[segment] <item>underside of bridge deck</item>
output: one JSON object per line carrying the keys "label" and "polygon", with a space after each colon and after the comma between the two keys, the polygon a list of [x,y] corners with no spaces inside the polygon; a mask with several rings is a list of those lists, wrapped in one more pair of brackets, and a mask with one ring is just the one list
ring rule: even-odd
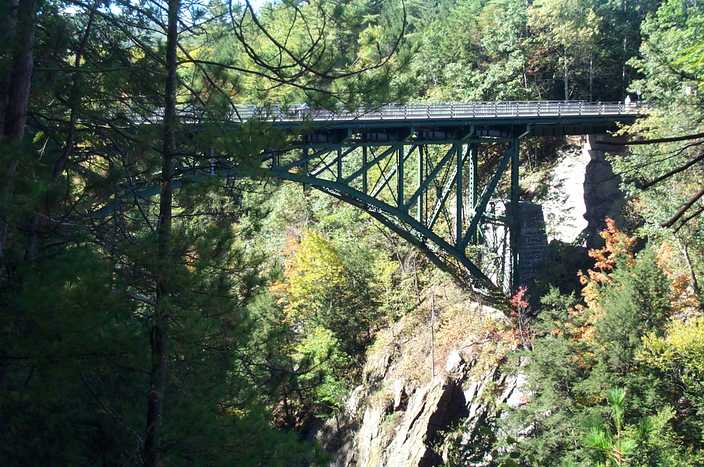
{"label": "underside of bridge deck", "polygon": [[[617,122],[631,123],[640,113],[619,104],[541,103],[527,107],[521,103],[502,107],[505,103],[456,108],[402,108],[397,106],[379,111],[356,115],[314,111],[306,113],[250,115],[257,125],[269,128],[276,144],[264,145],[258,154],[244,160],[211,148],[202,148],[208,162],[181,168],[176,185],[211,177],[271,177],[295,182],[320,190],[361,209],[425,253],[432,262],[484,297],[502,295],[519,285],[518,269],[520,234],[519,152],[522,138],[582,134],[602,134],[617,128]],[[152,196],[156,190],[147,187],[134,196]],[[238,131],[243,122],[231,124],[229,131]],[[195,132],[201,126],[190,123]]]}

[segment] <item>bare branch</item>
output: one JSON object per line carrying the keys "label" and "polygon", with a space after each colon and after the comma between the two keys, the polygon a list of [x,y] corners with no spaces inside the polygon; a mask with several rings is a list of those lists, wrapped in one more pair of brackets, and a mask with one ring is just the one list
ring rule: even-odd
{"label": "bare branch", "polygon": [[[243,26],[244,16],[248,12],[252,22],[263,35],[275,46],[279,53],[288,56],[300,69],[294,76],[299,77],[304,73],[308,73],[322,79],[332,80],[346,78],[383,67],[389,62],[399,48],[407,27],[407,14],[404,0],[401,2],[403,15],[403,19],[400,33],[395,39],[391,51],[375,63],[355,70],[333,73],[331,69],[323,70],[317,69],[314,64],[307,61],[308,57],[312,57],[316,47],[324,36],[324,30],[319,31],[318,37],[304,53],[294,53],[285,43],[281,43],[260,21],[250,2],[245,0],[245,13],[239,21],[235,20],[232,12],[233,26],[237,24],[236,36],[245,48],[249,56],[258,64],[277,74],[283,67],[277,67],[263,59],[259,53],[249,46],[244,36]],[[322,14],[324,22],[327,16]],[[292,64],[284,66],[290,68]],[[230,1],[230,10],[233,10]],[[324,41],[321,47],[325,46]],[[290,75],[289,79],[294,77]]]}
{"label": "bare branch", "polygon": [[704,197],[704,188],[702,188],[690,198],[687,202],[683,204],[671,218],[665,222],[660,225],[663,227],[670,227],[674,225],[686,212],[689,208],[701,198]]}
{"label": "bare branch", "polygon": [[685,141],[704,138],[704,133],[694,133],[696,134],[691,134],[672,137],[659,138],[646,140],[640,140],[621,142],[613,142],[607,141],[599,142],[600,145],[606,145],[619,146],[628,145],[626,146],[635,145],[642,145],[659,144],[672,142]]}
{"label": "bare branch", "polygon": [[694,165],[698,162],[704,160],[704,152],[698,156],[692,159],[683,165],[671,170],[663,175],[659,176],[652,180],[641,185],[644,190],[645,189],[649,188],[673,176],[686,170]]}
{"label": "bare branch", "polygon": [[[674,232],[677,232],[683,227],[690,221],[696,217],[704,213],[704,206],[701,206],[700,208],[695,211],[690,215],[683,219],[679,226],[677,226],[674,230]],[[695,280],[694,282],[696,283],[696,277],[694,274],[690,263],[690,272]],[[688,264],[689,262],[689,258],[687,258]]]}

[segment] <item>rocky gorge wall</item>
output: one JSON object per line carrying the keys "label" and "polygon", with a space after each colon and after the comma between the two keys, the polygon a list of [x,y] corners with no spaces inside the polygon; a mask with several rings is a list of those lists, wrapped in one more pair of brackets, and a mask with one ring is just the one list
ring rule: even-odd
{"label": "rocky gorge wall", "polygon": [[606,157],[606,151],[619,151],[624,148],[605,143],[612,143],[617,140],[604,135],[589,135],[570,141],[558,150],[556,156],[557,163],[547,171],[546,175],[536,182],[544,184],[546,188],[545,192],[532,201],[542,206],[545,218],[548,241],[556,240],[563,243],[580,245],[589,248],[601,245],[599,233],[605,226],[604,220],[607,216],[619,221],[626,198],[619,187],[620,179],[614,173]]}
{"label": "rocky gorge wall", "polygon": [[[331,465],[337,467],[422,467],[439,465],[476,466],[489,464],[494,454],[497,423],[505,407],[518,407],[529,397],[521,374],[505,364],[510,353],[518,347],[520,341],[510,321],[499,310],[472,302],[460,289],[447,285],[425,292],[434,294],[437,314],[433,333],[430,332],[430,312],[427,303],[378,334],[368,354],[361,384],[352,391],[343,414],[327,422],[318,433],[318,439],[332,457]],[[556,163],[538,179],[549,188],[530,202],[522,203],[522,229],[531,239],[520,254],[532,260],[522,265],[521,275],[530,276],[545,259],[544,268],[564,270],[564,274],[574,280],[575,264],[567,264],[580,255],[586,258],[586,248],[598,245],[605,215],[619,220],[624,199],[604,152],[612,146],[603,145],[599,137],[589,136],[581,144],[567,144],[559,150]],[[545,252],[546,232],[551,244],[543,258],[532,250]]]}
{"label": "rocky gorge wall", "polygon": [[362,383],[353,391],[342,416],[328,422],[318,435],[319,440],[333,455],[332,467],[422,466],[483,464],[489,457],[488,448],[494,441],[493,426],[503,404],[517,405],[525,397],[520,391],[520,378],[503,372],[500,365],[517,343],[508,320],[496,309],[471,302],[461,291],[448,286],[437,299],[437,325],[432,348],[427,309],[403,318],[391,328],[382,332],[373,348],[369,352]]}

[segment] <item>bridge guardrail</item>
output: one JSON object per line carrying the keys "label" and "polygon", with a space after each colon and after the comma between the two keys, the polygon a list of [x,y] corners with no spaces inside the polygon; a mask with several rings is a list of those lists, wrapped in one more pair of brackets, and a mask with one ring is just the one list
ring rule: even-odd
{"label": "bridge guardrail", "polygon": [[505,102],[483,102],[436,104],[385,105],[377,109],[355,111],[342,111],[336,112],[324,109],[312,109],[302,106],[258,108],[254,106],[237,106],[237,115],[233,115],[233,119],[240,120],[258,119],[279,122],[379,120],[470,119],[525,117],[545,117],[619,115],[637,116],[647,113],[649,106],[641,103],[568,101],[509,101]]}

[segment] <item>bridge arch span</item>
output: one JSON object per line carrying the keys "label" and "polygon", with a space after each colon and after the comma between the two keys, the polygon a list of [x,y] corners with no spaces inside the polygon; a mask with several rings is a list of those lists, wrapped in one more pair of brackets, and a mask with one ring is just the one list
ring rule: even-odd
{"label": "bridge arch span", "polygon": [[[419,249],[436,265],[451,274],[481,297],[496,297],[508,292],[518,284],[517,272],[520,237],[519,178],[519,151],[521,138],[575,134],[602,134],[617,127],[617,122],[630,123],[645,112],[641,106],[617,103],[551,102],[506,102],[455,104],[440,106],[387,106],[372,112],[340,113],[307,109],[295,111],[239,109],[240,117],[256,119],[290,136],[291,144],[284,148],[265,150],[255,163],[239,163],[224,155],[212,155],[210,166],[193,168],[183,172],[176,184],[214,176],[231,177],[272,177],[313,187],[361,209]],[[486,224],[503,224],[509,235],[507,250],[510,254],[482,251],[482,237]],[[507,201],[506,215],[495,215],[490,206]],[[493,260],[486,262],[486,254],[509,263],[487,269]],[[141,191],[140,197],[156,194],[154,188]],[[509,187],[501,197],[498,188],[505,185]],[[495,156],[492,164],[488,162],[487,154]]]}

